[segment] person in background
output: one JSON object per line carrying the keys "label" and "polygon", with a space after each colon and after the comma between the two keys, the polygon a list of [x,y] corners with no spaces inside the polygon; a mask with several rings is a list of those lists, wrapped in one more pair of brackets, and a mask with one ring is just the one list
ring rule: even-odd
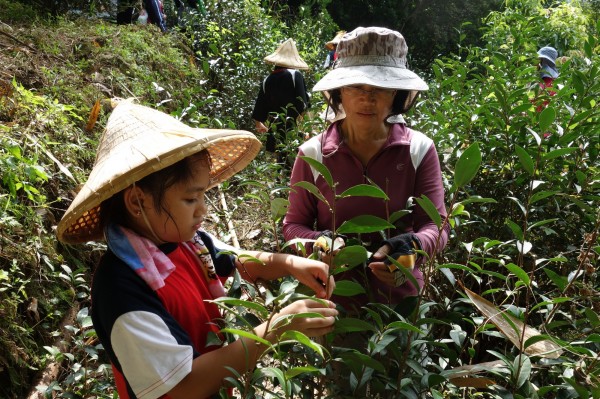
{"label": "person in background", "polygon": [[[547,46],[540,49],[537,54],[539,58],[538,69],[541,81],[539,84],[540,89],[546,92],[550,96],[556,95],[556,91],[552,90],[554,80],[560,75],[556,67],[556,62],[558,55],[557,49]],[[542,104],[538,105],[537,109],[538,113],[550,103],[546,100]]]}
{"label": "person in background", "polygon": [[541,48],[538,52],[539,61],[538,68],[542,82],[539,86],[544,89],[552,87],[553,81],[560,75],[556,67],[556,61],[558,56],[558,52],[555,48],[548,46]]}
{"label": "person in background", "polygon": [[[328,236],[344,222],[361,215],[373,215],[387,220],[389,214],[409,208],[410,198],[427,196],[444,220],[446,212],[440,162],[433,141],[422,133],[412,129],[397,117],[411,109],[420,92],[428,89],[427,83],[407,68],[407,45],[403,36],[397,31],[379,27],[360,27],[343,36],[337,47],[338,57],[335,67],[316,84],[312,91],[326,92],[331,106],[337,115],[343,105],[344,116],[329,126],[326,131],[312,138],[300,146],[297,156],[309,156],[322,162],[331,172],[337,194],[359,184],[375,184],[387,194],[389,200],[363,196],[346,197],[335,203],[335,218],[328,206],[305,189],[294,187],[297,182],[305,181],[315,184],[330,204],[334,199],[334,194],[322,176],[301,158],[297,158],[292,169],[289,198],[289,207],[283,223],[283,233],[286,241],[298,238],[307,240],[309,254],[313,249],[309,242],[323,236]],[[386,254],[402,252],[410,253],[419,248],[430,256],[444,248],[448,240],[449,230],[447,226],[441,231],[421,207],[414,205],[411,213],[396,221],[396,228],[384,240],[380,234],[363,234],[359,237],[369,251],[375,252],[365,271],[358,268],[336,275],[336,280],[347,279],[356,281],[366,288],[367,294],[347,298],[339,297],[334,300],[349,313],[360,313],[360,307],[372,301],[393,305],[397,304],[404,298],[418,295],[423,285],[423,275],[418,266],[426,259],[420,255],[412,272],[420,286],[416,287],[400,272],[391,272],[384,262]]]}
{"label": "person in background", "polygon": [[[214,337],[224,338],[220,332],[219,321],[223,318],[217,305],[210,301],[226,295],[222,282],[236,269],[249,281],[292,275],[315,291],[320,300],[306,299],[296,301],[280,310],[268,326],[264,323],[253,328],[256,335],[274,343],[285,330],[296,330],[313,337],[331,332],[337,312],[333,303],[327,300],[335,284],[326,264],[291,255],[260,252],[244,252],[236,256],[220,252],[224,245],[201,228],[207,211],[204,198],[206,191],[222,182],[246,166],[260,150],[260,143],[251,132],[228,130],[193,129],[164,113],[123,100],[116,107],[109,118],[98,148],[96,161],[88,179],[69,207],[58,225],[57,236],[61,242],[72,244],[105,239],[108,247],[94,273],[91,294],[91,316],[95,330],[112,364],[119,398],[213,398],[220,391],[226,379],[253,368],[256,361],[268,347],[244,336],[226,345],[217,342]],[[288,324],[275,322],[277,318],[300,313],[314,313],[324,317],[291,318]],[[264,264],[241,257],[243,253],[249,254]]]}
{"label": "person in background", "polygon": [[[336,36],[330,41],[325,44],[325,46],[329,51],[323,66],[326,69],[334,67],[335,62],[337,59],[337,46],[339,42],[346,32],[347,31],[342,30],[337,32]],[[327,106],[323,111],[320,116],[327,124],[333,123],[337,120],[343,119],[344,114],[342,109],[339,109],[337,113],[334,112],[332,108],[328,105],[329,103],[327,96],[327,92],[323,92]]]}
{"label": "person in background", "polygon": [[288,159],[288,152],[278,146],[285,142],[287,134],[296,128],[298,120],[310,106],[309,98],[304,78],[300,70],[308,69],[308,65],[302,59],[297,50],[295,42],[290,38],[279,45],[275,52],[265,57],[264,61],[269,64],[273,64],[274,68],[271,72],[262,82],[259,88],[252,114],[256,131],[261,134],[268,133],[266,144],[266,151],[277,154],[277,162],[289,170],[291,163]]}
{"label": "person in background", "polygon": [[148,22],[152,23],[158,26],[163,33],[167,31],[166,17],[164,13],[162,0],[144,0],[144,7],[147,13],[148,17]]}
{"label": "person in background", "polygon": [[337,32],[336,36],[330,41],[325,44],[326,49],[329,50],[326,57],[325,61],[322,67],[326,69],[334,67],[334,63],[337,59],[337,55],[336,50],[338,44],[341,39],[346,32],[346,31],[342,30]]}

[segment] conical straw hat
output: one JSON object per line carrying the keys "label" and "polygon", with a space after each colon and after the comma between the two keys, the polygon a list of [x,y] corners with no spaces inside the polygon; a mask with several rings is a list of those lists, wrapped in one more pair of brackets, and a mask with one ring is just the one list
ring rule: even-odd
{"label": "conical straw hat", "polygon": [[325,44],[325,47],[330,50],[333,50],[337,44],[339,44],[340,41],[346,32],[345,30],[340,30],[342,31],[338,31],[335,37],[330,41]]}
{"label": "conical straw hat", "polygon": [[73,244],[102,239],[100,215],[100,205],[105,200],[143,178],[205,149],[211,154],[210,188],[227,179],[245,167],[259,153],[261,143],[252,133],[240,130],[208,129],[191,128],[173,117],[162,112],[125,100],[118,104],[109,118],[98,148],[94,166],[87,181],[75,198],[58,224],[57,235],[60,241]]}
{"label": "conical straw hat", "polygon": [[297,50],[295,42],[290,38],[280,44],[275,52],[265,57],[264,61],[268,63],[288,68],[297,69],[309,69],[308,65],[305,62],[300,56]]}

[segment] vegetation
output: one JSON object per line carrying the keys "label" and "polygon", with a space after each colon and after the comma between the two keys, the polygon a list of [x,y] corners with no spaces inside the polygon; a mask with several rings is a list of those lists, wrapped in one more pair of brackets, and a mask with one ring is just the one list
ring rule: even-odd
{"label": "vegetation", "polygon": [[[433,138],[443,161],[450,217],[443,221],[423,197],[415,199],[440,226],[451,224],[451,244],[424,266],[427,288],[417,302],[393,308],[370,303],[360,319],[340,318],[331,337],[317,342],[293,332],[263,357],[255,371],[231,380],[240,398],[333,397],[339,383],[353,387],[356,397],[405,398],[600,398],[598,259],[600,255],[600,137],[597,126],[600,121],[600,28],[597,2],[545,4],[537,0],[510,0],[479,23],[484,28],[474,41],[459,35],[452,53],[437,57],[422,73],[431,87],[408,117],[409,124]],[[115,398],[110,367],[89,320],[89,286],[94,266],[105,247],[101,242],[69,247],[57,243],[53,230],[94,162],[94,152],[114,97],[130,97],[173,114],[192,126],[253,128],[249,118],[258,83],[270,69],[261,59],[287,37],[294,37],[306,62],[318,66],[304,74],[310,87],[323,75],[324,44],[338,28],[326,8],[329,2],[206,1],[207,16],[190,15],[183,28],[164,34],[152,26],[120,25],[93,16],[110,2],[65,2],[0,2],[3,15],[0,24],[0,283],[0,397]],[[251,249],[290,250],[281,240],[280,223],[286,207],[287,181],[276,183],[279,172],[263,152],[244,171],[208,195],[212,208],[208,228],[225,240]],[[287,279],[257,288],[233,279],[228,297],[218,301],[225,314],[228,336],[247,335],[248,327],[308,292]],[[554,45],[562,55],[553,97],[538,87],[536,50],[543,45]],[[359,268],[367,253],[357,241],[336,258],[335,268],[344,263]],[[313,96],[313,109],[299,129],[303,132],[320,131],[322,99]],[[343,226],[336,234],[345,234],[356,229],[385,230],[386,222],[366,218],[357,224]],[[349,334],[358,334],[370,343],[367,349],[338,343]],[[338,281],[338,295],[352,295],[366,288]],[[347,195],[382,195],[375,187],[358,187]],[[83,13],[58,16],[77,6]],[[320,195],[307,181],[302,186]],[[472,25],[455,26],[459,33]],[[297,147],[298,137],[285,144]],[[40,3],[52,16],[39,12]],[[94,104],[101,106],[95,120]]]}

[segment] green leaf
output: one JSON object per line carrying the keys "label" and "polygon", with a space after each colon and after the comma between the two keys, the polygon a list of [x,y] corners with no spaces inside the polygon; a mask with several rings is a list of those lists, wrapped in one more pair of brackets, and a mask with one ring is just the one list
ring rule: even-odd
{"label": "green leaf", "polygon": [[600,319],[596,313],[590,308],[586,308],[584,311],[586,318],[587,322],[589,322],[591,326],[595,328],[599,326],[600,324]]}
{"label": "green leaf", "polygon": [[366,293],[365,289],[362,285],[357,283],[353,281],[346,280],[336,281],[336,286],[334,290],[333,294],[336,295],[347,297]]}
{"label": "green leaf", "polygon": [[314,341],[304,334],[298,331],[294,330],[288,330],[283,333],[280,337],[280,341],[294,341],[299,343],[306,347],[311,349],[317,353],[321,357],[323,357],[323,347]]}
{"label": "green leaf", "polygon": [[261,343],[266,346],[271,347],[272,345],[270,342],[263,338],[256,335],[256,334],[243,330],[231,328],[223,328],[220,332],[236,335],[240,337],[243,337],[248,338]]}
{"label": "green leaf", "polygon": [[271,201],[270,211],[271,209],[271,216],[272,220],[276,221],[285,215],[289,206],[289,201],[284,198],[276,198]]}
{"label": "green leaf", "polygon": [[380,198],[385,200],[389,200],[389,197],[379,188],[375,186],[366,184],[361,184],[351,187],[338,196],[342,198],[353,196],[364,196],[369,197]]}
{"label": "green leaf", "polygon": [[540,132],[546,132],[550,126],[554,121],[556,117],[556,112],[554,108],[554,107],[549,106],[545,108],[544,108],[540,114],[539,115],[539,120]]}
{"label": "green leaf", "polygon": [[521,228],[515,223],[509,219],[505,219],[505,224],[509,226],[516,238],[520,241],[522,241],[524,236],[523,237],[523,232]]}
{"label": "green leaf", "polygon": [[578,148],[569,147],[567,148],[560,148],[549,152],[543,155],[543,160],[548,161],[574,152],[578,150]]}
{"label": "green leaf", "polygon": [[517,265],[513,263],[510,263],[504,266],[512,273],[517,276],[517,278],[525,284],[525,286],[529,286],[530,284],[530,279],[527,273],[521,268]]}
{"label": "green leaf", "polygon": [[539,134],[533,130],[531,128],[527,127],[527,130],[531,133],[535,140],[538,146],[540,146],[541,142],[541,138]]}
{"label": "green leaf", "polygon": [[435,206],[432,202],[427,196],[423,194],[420,198],[415,198],[416,201],[427,214],[436,225],[439,229],[442,224],[442,219],[440,214]]}
{"label": "green leaf", "polygon": [[301,181],[296,183],[293,185],[305,189],[314,195],[321,201],[324,202],[330,209],[330,204],[315,185],[309,182],[305,181]]}
{"label": "green leaf", "polygon": [[238,306],[253,310],[257,312],[265,318],[268,314],[268,310],[263,306],[257,302],[247,301],[235,298],[225,297],[221,297],[214,300],[210,301],[222,307],[225,305],[228,306]]}
{"label": "green leaf", "polygon": [[341,318],[335,322],[335,333],[359,332],[360,331],[376,331],[375,327],[370,323],[366,321],[360,319],[354,318]]}
{"label": "green leaf", "polygon": [[379,362],[372,357],[355,351],[350,351],[341,353],[339,357],[343,360],[345,364],[350,365],[354,365],[354,367],[361,369],[367,367],[376,370],[383,373],[386,371],[384,366]]}
{"label": "green leaf", "polygon": [[[515,362],[514,369],[519,370],[519,374],[517,380],[516,388],[520,388],[524,383],[530,379],[532,367],[530,358],[528,356],[520,355],[515,358]],[[520,366],[521,367],[517,368],[519,360],[521,360]]]}
{"label": "green leaf", "polygon": [[527,214],[525,206],[523,205],[519,199],[515,197],[509,196],[510,197],[506,197],[516,203],[519,207],[524,216]]}
{"label": "green leaf", "polygon": [[455,166],[453,187],[456,189],[463,187],[471,181],[477,173],[481,163],[481,152],[479,147],[479,143],[476,142],[467,148],[461,155]]}
{"label": "green leaf", "polygon": [[572,301],[572,298],[566,297],[556,297],[558,298],[553,298],[550,300],[545,301],[538,303],[534,306],[531,308],[530,312],[532,312],[537,309],[541,307],[544,307],[548,305],[557,304]]}
{"label": "green leaf", "polygon": [[563,293],[568,283],[568,279],[565,277],[559,275],[555,272],[547,267],[543,268],[543,269],[546,274],[551,280],[559,289]]}
{"label": "green leaf", "polygon": [[286,369],[285,374],[286,378],[289,379],[296,377],[301,374],[318,374],[325,375],[325,370],[312,366],[302,366],[300,367],[294,367],[290,369]]}
{"label": "green leaf", "polygon": [[471,203],[494,203],[498,202],[495,199],[491,198],[485,198],[478,196],[472,196],[460,202],[461,204],[465,205]]}
{"label": "green leaf", "polygon": [[255,371],[255,378],[273,378],[277,379],[281,387],[286,387],[286,378],[282,370],[278,368],[272,367],[264,367],[262,368],[257,368]]}
{"label": "green leaf", "polygon": [[540,221],[537,222],[529,226],[528,225],[527,231],[530,231],[537,227],[539,227],[556,221],[560,219],[556,218],[551,218],[553,219],[548,219]]}
{"label": "green leaf", "polygon": [[416,327],[408,323],[400,321],[396,321],[391,323],[387,326],[387,329],[398,330],[404,330],[412,332],[417,334],[418,335],[425,335],[423,331]]}
{"label": "green leaf", "polygon": [[394,228],[396,227],[394,225],[381,218],[370,215],[361,215],[344,222],[336,231],[341,234],[364,233],[371,233]]}
{"label": "green leaf", "polygon": [[393,224],[401,218],[411,213],[413,211],[409,210],[401,210],[394,212],[390,215],[389,220],[389,222]]}
{"label": "green leaf", "polygon": [[334,266],[340,266],[344,265],[351,266],[355,266],[363,262],[367,261],[369,256],[367,250],[362,246],[356,245],[344,247],[335,255],[334,260]]}
{"label": "green leaf", "polygon": [[558,193],[557,191],[540,191],[542,192],[538,192],[531,196],[529,203],[532,204],[538,201],[554,195]]}
{"label": "green leaf", "polygon": [[323,177],[330,188],[333,189],[333,185],[334,185],[332,176],[330,172],[325,165],[313,158],[308,156],[300,156],[299,158],[303,160],[309,164],[313,168],[317,170]]}
{"label": "green leaf", "polygon": [[534,162],[532,158],[526,150],[518,145],[515,145],[515,151],[517,154],[521,163],[521,164],[525,170],[529,175],[533,175],[535,166]]}

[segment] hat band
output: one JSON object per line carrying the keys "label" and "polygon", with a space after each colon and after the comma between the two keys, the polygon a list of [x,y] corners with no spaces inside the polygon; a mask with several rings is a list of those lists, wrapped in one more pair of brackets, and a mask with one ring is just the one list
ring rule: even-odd
{"label": "hat band", "polygon": [[383,66],[401,68],[406,69],[406,59],[402,58],[389,56],[367,55],[361,55],[359,56],[352,56],[342,57],[338,58],[337,63],[337,68],[343,67],[362,66]]}

